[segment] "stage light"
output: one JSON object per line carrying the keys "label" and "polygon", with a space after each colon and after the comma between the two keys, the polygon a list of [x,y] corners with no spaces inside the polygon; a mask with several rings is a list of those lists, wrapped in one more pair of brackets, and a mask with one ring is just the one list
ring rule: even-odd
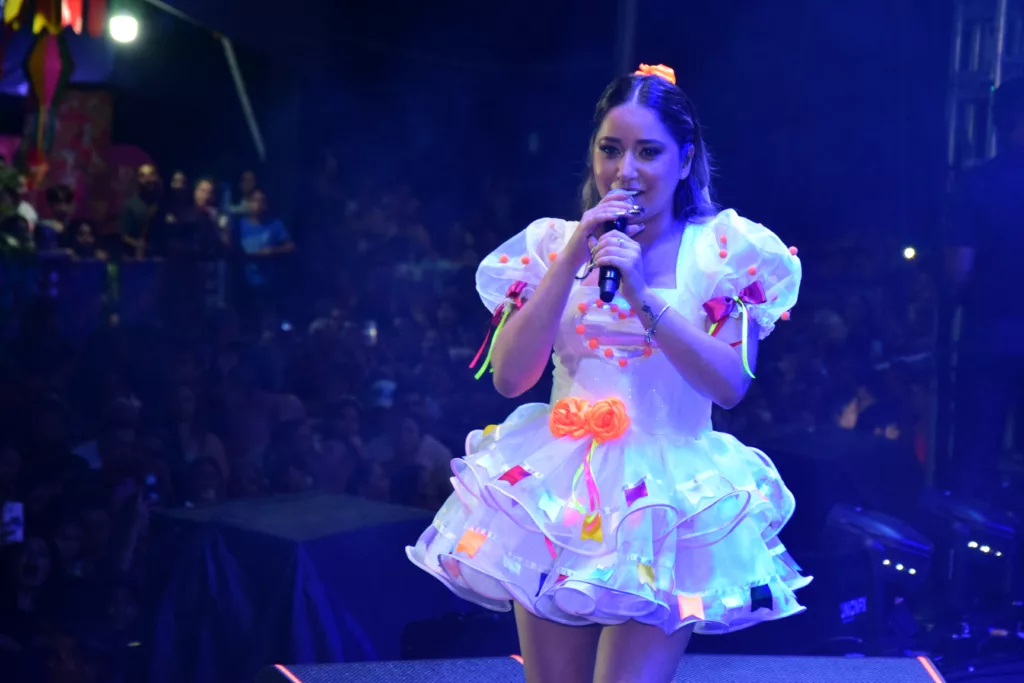
{"label": "stage light", "polygon": [[991,549],[988,545],[983,545],[979,548],[982,553],[988,553],[992,550]]}
{"label": "stage light", "polygon": [[908,571],[908,573],[912,575],[916,575],[916,569],[912,568],[911,567]]}
{"label": "stage light", "polygon": [[968,543],[968,547],[972,549],[975,549],[979,547],[979,544],[975,541],[971,541]]}
{"label": "stage light", "polygon": [[111,38],[118,43],[131,43],[137,39],[139,31],[139,24],[136,18],[130,15],[120,14],[111,17],[108,24],[108,28]]}
{"label": "stage light", "polygon": [[883,561],[883,565],[885,566],[889,566],[891,563],[892,562],[888,559],[884,559]]}
{"label": "stage light", "polygon": [[897,571],[903,571],[904,569],[904,565],[902,564],[897,564],[895,567]]}
{"label": "stage light", "polygon": [[916,257],[917,253],[915,247],[909,246],[904,248],[903,253],[903,257],[907,260],[912,260]]}

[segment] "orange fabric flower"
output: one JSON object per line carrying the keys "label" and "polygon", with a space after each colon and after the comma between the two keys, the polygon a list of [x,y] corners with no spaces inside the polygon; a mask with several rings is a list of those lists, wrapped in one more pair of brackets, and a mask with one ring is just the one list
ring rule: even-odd
{"label": "orange fabric flower", "polygon": [[634,75],[653,76],[657,76],[669,82],[674,85],[676,84],[676,78],[674,70],[667,66],[661,64],[655,65],[640,64],[638,69]]}
{"label": "orange fabric flower", "polygon": [[588,434],[588,422],[587,418],[589,403],[581,398],[567,397],[556,402],[549,419],[549,424],[552,434],[556,437],[570,436],[575,439],[582,438]]}
{"label": "orange fabric flower", "polygon": [[623,402],[616,398],[609,398],[597,402],[592,405],[587,413],[587,425],[596,442],[609,442],[622,436],[631,424]]}

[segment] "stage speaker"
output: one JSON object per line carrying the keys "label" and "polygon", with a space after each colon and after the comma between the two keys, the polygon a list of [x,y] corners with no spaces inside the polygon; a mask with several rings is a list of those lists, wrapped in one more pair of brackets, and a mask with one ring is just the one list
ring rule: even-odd
{"label": "stage speaker", "polygon": [[916,517],[918,497],[924,487],[924,473],[910,448],[904,442],[892,441],[861,432],[836,428],[825,428],[752,443],[769,455],[797,502],[796,513],[783,532],[783,541],[799,561],[801,553],[812,552],[829,547],[831,539],[825,528],[829,513],[837,505],[859,506],[910,522]]}
{"label": "stage speaker", "polygon": [[[687,655],[682,660],[675,679],[681,683],[860,683],[944,683],[944,679],[927,658],[874,658],[784,657],[727,655]],[[264,669],[257,678],[257,683],[415,683],[425,680],[434,683],[465,683],[483,681],[490,683],[524,683],[522,666],[512,658],[338,664],[328,665],[277,665]]]}

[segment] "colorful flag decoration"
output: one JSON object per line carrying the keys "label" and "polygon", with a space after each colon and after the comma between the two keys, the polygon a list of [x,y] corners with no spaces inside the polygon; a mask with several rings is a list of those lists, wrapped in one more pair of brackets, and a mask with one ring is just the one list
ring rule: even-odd
{"label": "colorful flag decoration", "polygon": [[105,29],[107,18],[107,0],[89,0],[88,5],[88,10],[86,22],[88,32],[92,37],[97,38],[103,35]]}

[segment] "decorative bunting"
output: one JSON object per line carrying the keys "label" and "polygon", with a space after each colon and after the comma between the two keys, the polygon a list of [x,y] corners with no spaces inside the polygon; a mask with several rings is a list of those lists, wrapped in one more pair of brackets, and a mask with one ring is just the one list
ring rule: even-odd
{"label": "decorative bunting", "polygon": [[540,575],[538,588],[535,597],[538,597],[541,593],[549,573],[543,572]]}
{"label": "decorative bunting", "polygon": [[532,475],[520,465],[516,465],[499,477],[499,480],[506,482],[513,486],[523,479]]}
{"label": "decorative bunting", "polygon": [[759,585],[751,588],[751,612],[755,611],[760,608],[773,609],[773,597],[769,585]]}
{"label": "decorative bunting", "polygon": [[569,577],[565,574],[561,574],[561,572],[556,579],[556,585],[566,580]]}
{"label": "decorative bunting", "polygon": [[486,540],[486,535],[474,530],[470,529],[463,534],[456,547],[455,553],[463,552],[471,558],[475,557],[480,548]]}
{"label": "decorative bunting", "polygon": [[89,0],[86,24],[89,35],[95,38],[101,37],[105,30],[107,19],[107,0]]}
{"label": "decorative bunting", "polygon": [[653,566],[641,563],[638,563],[637,571],[639,580],[641,584],[645,584],[653,589],[655,584],[655,572]]}
{"label": "decorative bunting", "polygon": [[702,597],[698,596],[689,596],[681,594],[677,594],[679,614],[680,619],[684,620],[688,617],[693,617],[704,620],[705,616]]}
{"label": "decorative bunting", "polygon": [[637,501],[648,496],[648,492],[645,477],[636,484],[625,489],[624,492],[627,508]]}
{"label": "decorative bunting", "polygon": [[61,24],[65,27],[70,27],[75,34],[82,34],[84,24],[83,7],[83,0],[62,0]]}
{"label": "decorative bunting", "polygon": [[548,492],[544,492],[541,497],[538,503],[538,507],[546,514],[551,521],[555,521],[561,511],[564,507],[564,503],[550,495]]}
{"label": "decorative bunting", "polygon": [[519,559],[509,555],[504,555],[502,561],[505,568],[516,575],[520,574],[522,566],[522,564]]}
{"label": "decorative bunting", "polygon": [[737,609],[742,607],[744,603],[743,599],[739,596],[735,594],[729,594],[721,597],[720,600],[726,609]]}
{"label": "decorative bunting", "polygon": [[597,567],[592,570],[590,574],[593,578],[606,582],[611,578],[614,570],[612,567]]}
{"label": "decorative bunting", "polygon": [[35,7],[33,21],[33,33],[38,34],[46,32],[52,35],[56,35],[60,33],[62,28],[61,15],[61,0],[35,0]]}
{"label": "decorative bunting", "polygon": [[26,8],[24,0],[7,0],[3,7],[3,21],[5,25],[9,25],[12,29],[17,30],[21,27],[21,22],[24,18],[24,12]]}
{"label": "decorative bunting", "polygon": [[552,541],[545,535],[545,540],[546,546],[552,558],[555,559],[559,556]]}
{"label": "decorative bunting", "polygon": [[584,519],[584,513],[568,505],[563,508],[563,524],[569,527],[572,527]]}
{"label": "decorative bunting", "polygon": [[599,512],[594,512],[587,516],[584,522],[581,533],[581,540],[593,540],[599,542],[603,542],[603,537],[601,516]]}

